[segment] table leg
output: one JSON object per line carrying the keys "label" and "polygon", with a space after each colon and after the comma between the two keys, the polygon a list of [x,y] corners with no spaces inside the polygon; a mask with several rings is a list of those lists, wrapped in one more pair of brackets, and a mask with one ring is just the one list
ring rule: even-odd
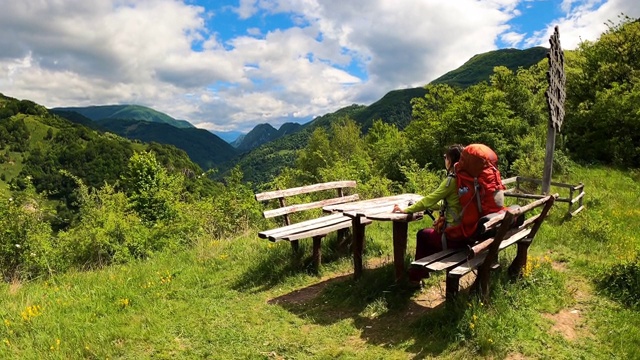
{"label": "table leg", "polygon": [[393,241],[394,257],[395,277],[397,282],[404,280],[405,274],[405,269],[404,262],[407,244],[408,223],[403,221],[393,221]]}
{"label": "table leg", "polygon": [[357,279],[362,275],[363,266],[362,263],[364,243],[365,231],[365,225],[361,221],[361,216],[357,216],[352,219],[353,243],[353,252],[354,274],[354,278]]}

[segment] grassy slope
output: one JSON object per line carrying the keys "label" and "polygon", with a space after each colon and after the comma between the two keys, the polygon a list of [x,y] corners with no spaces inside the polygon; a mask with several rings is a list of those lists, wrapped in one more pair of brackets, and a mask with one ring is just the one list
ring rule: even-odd
{"label": "grassy slope", "polygon": [[[463,297],[457,307],[431,309],[423,300],[427,292],[438,291],[440,278],[431,278],[424,293],[405,292],[393,285],[389,224],[373,224],[367,228],[366,259],[382,259],[383,266],[367,269],[361,281],[353,282],[350,277],[351,267],[349,258],[335,255],[330,238],[324,245],[322,276],[308,274],[310,241],[302,241],[305,256],[298,262],[292,260],[288,244],[270,244],[250,233],[233,240],[204,239],[192,250],[161,255],[145,262],[107,268],[100,271],[60,275],[47,280],[1,285],[0,332],[0,358],[156,358],[163,359],[218,358],[294,358],[397,359],[435,357],[448,359],[490,357],[575,359],[580,358],[640,358],[640,312],[625,308],[598,293],[591,284],[600,266],[630,258],[640,247],[640,176],[603,168],[579,169],[563,182],[585,182],[587,210],[568,222],[563,219],[567,204],[559,204],[531,247],[533,274],[514,284],[496,276],[492,304],[485,304]],[[567,340],[554,330],[554,321],[560,321],[563,314],[574,314],[575,340]],[[31,305],[41,306],[39,314],[25,322],[20,315]],[[410,235],[427,222],[411,223]],[[514,257],[511,249],[503,257],[503,262]]]}

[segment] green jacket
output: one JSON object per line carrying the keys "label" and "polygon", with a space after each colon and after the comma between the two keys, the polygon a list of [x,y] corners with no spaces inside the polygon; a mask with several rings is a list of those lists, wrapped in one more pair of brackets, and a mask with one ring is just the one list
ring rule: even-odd
{"label": "green jacket", "polygon": [[427,209],[434,210],[441,210],[442,202],[446,198],[448,208],[445,214],[448,226],[455,225],[458,223],[455,219],[453,214],[456,214],[456,218],[461,212],[461,206],[458,195],[457,182],[454,175],[449,175],[441,183],[436,190],[411,206],[405,209],[404,212],[409,213],[423,211]]}

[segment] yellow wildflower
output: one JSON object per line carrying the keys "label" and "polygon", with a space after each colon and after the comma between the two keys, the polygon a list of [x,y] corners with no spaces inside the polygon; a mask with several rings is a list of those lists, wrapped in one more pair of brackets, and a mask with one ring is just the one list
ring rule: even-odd
{"label": "yellow wildflower", "polygon": [[120,306],[120,307],[124,309],[130,305],[130,300],[127,298],[123,298],[118,301],[118,303]]}
{"label": "yellow wildflower", "polygon": [[21,312],[21,316],[23,320],[28,322],[29,321],[35,317],[40,315],[42,310],[42,308],[38,305],[31,305],[33,306],[28,306]]}

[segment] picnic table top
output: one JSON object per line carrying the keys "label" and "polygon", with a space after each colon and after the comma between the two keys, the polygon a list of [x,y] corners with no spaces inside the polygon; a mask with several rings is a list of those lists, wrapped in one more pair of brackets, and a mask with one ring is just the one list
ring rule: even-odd
{"label": "picnic table top", "polygon": [[359,217],[365,217],[372,220],[389,221],[411,221],[422,217],[422,213],[407,214],[401,213],[393,213],[392,211],[395,204],[399,205],[401,208],[405,208],[423,198],[423,195],[413,194],[403,194],[383,197],[339,204],[331,205],[323,207],[323,211],[328,212],[340,212],[352,218]]}

